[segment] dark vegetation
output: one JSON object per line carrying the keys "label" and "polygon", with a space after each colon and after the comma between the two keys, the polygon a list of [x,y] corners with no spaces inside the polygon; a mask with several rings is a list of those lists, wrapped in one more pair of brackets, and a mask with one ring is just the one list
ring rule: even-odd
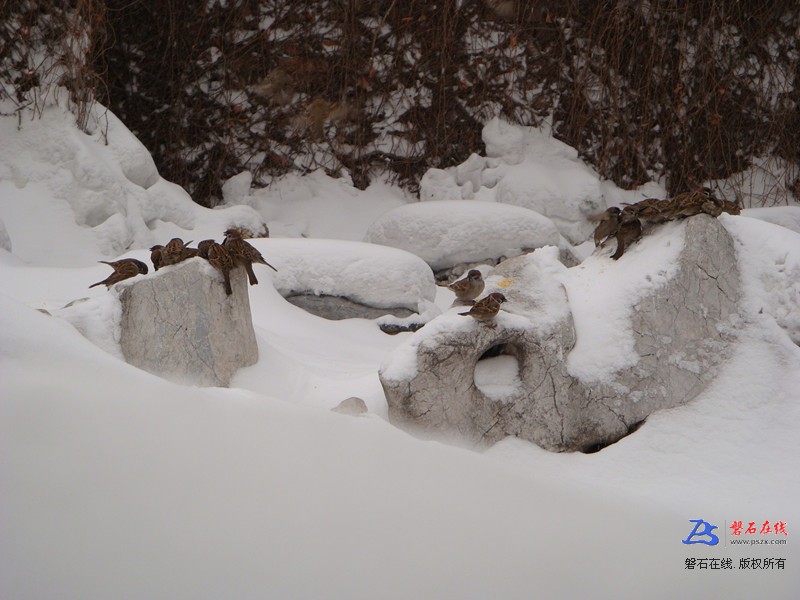
{"label": "dark vegetation", "polygon": [[[356,186],[365,187],[374,176],[390,177],[413,191],[426,168],[454,166],[482,149],[481,124],[494,115],[529,126],[551,121],[554,135],[574,147],[602,175],[627,188],[662,176],[671,194],[691,189],[704,180],[725,177],[749,167],[752,158],[769,156],[800,164],[800,7],[796,0],[609,1],[547,0],[0,0],[0,96],[11,98],[17,110],[41,107],[56,83],[67,88],[79,125],[86,116],[86,105],[94,96],[114,111],[151,151],[163,176],[184,186],[198,202],[211,207],[219,201],[221,182],[247,168],[261,185],[288,171],[323,168],[332,174],[349,173]],[[796,166],[786,170],[783,201],[797,201],[800,191]]]}

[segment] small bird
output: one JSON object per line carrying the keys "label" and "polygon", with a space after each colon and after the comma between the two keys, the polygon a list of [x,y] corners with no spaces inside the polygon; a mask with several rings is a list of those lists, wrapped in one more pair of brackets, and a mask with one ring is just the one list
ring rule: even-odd
{"label": "small bird", "polygon": [[654,198],[648,198],[631,205],[626,206],[622,211],[621,220],[625,222],[634,219],[647,223],[656,224],[665,222],[672,219],[670,212],[672,205],[669,200],[658,199]]}
{"label": "small bird", "polygon": [[468,272],[467,276],[449,285],[448,288],[455,293],[457,300],[466,303],[473,302],[483,292],[485,285],[481,272],[477,269],[473,269]]}
{"label": "small bird", "polygon": [[161,266],[164,266],[177,264],[195,255],[197,251],[196,249],[187,248],[181,238],[173,238],[168,243],[161,251]]}
{"label": "small bird", "polygon": [[716,197],[710,188],[704,187],[692,191],[680,193],[669,200],[670,204],[668,211],[673,219],[690,217],[705,212],[712,214],[716,212],[713,216],[716,216],[721,213],[721,209],[718,209],[720,202]]}
{"label": "small bird", "polygon": [[236,266],[231,256],[223,246],[211,240],[211,244],[207,245],[207,260],[213,267],[223,275],[226,293],[227,295],[231,295],[232,291],[230,279],[230,272]]}
{"label": "small bird", "polygon": [[150,258],[156,272],[163,264],[163,257],[162,253],[164,246],[159,244],[160,245],[155,245],[150,248],[151,253]]}
{"label": "small bird", "polygon": [[623,255],[625,248],[637,240],[642,235],[642,223],[637,219],[630,219],[622,222],[615,236],[617,243],[617,247],[614,253],[611,257],[613,260],[617,260]]}
{"label": "small bird", "polygon": [[[141,270],[135,259],[124,259],[126,260],[115,261],[115,263],[104,263],[110,265],[115,271],[106,279],[88,286],[90,289],[99,285],[105,285],[109,287],[119,282],[137,275],[141,274]],[[146,264],[144,266],[146,273]]]}
{"label": "small bird", "polygon": [[741,214],[741,208],[738,203],[738,202],[726,200],[721,200],[721,208],[723,212],[733,215],[737,215]]}
{"label": "small bird", "polygon": [[113,269],[117,269],[122,264],[127,262],[134,263],[138,269],[138,273],[145,275],[148,273],[148,266],[143,262],[136,259],[130,258],[127,258],[116,261],[97,261],[100,263],[110,265]]}
{"label": "small bird", "polygon": [[600,246],[603,241],[609,237],[614,235],[619,227],[621,211],[618,207],[611,206],[602,215],[598,224],[594,232],[594,241],[596,247]]}
{"label": "small bird", "polygon": [[[489,324],[499,312],[501,304],[507,301],[506,297],[502,293],[494,292],[484,298],[478,301],[471,307],[469,311],[457,314],[464,316],[469,316],[480,322]],[[492,323],[489,325],[493,327],[496,325]]]}
{"label": "small bird", "polygon": [[203,258],[208,259],[208,251],[211,246],[216,243],[214,239],[207,239],[199,242],[197,246],[198,256]]}
{"label": "small bird", "polygon": [[247,272],[250,285],[257,285],[258,281],[252,267],[252,263],[264,264],[277,272],[277,269],[268,263],[257,249],[244,240],[241,230],[237,228],[229,228],[225,233],[225,238],[222,244],[224,248],[228,251],[235,264],[244,266]]}

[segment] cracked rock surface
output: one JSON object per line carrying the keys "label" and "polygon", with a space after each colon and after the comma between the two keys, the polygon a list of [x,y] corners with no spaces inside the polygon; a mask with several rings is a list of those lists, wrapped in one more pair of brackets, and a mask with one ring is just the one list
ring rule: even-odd
{"label": "cracked rock surface", "polygon": [[245,269],[238,267],[231,272],[232,295],[226,295],[221,276],[204,260],[195,258],[174,266],[167,267],[154,274],[124,282],[118,286],[122,311],[120,344],[126,361],[135,366],[173,381],[204,386],[227,386],[235,372],[240,368],[254,364],[259,356],[251,317]]}
{"label": "cracked rock surface", "polygon": [[[586,382],[568,373],[566,361],[577,339],[565,288],[535,255],[521,256],[502,263],[490,274],[501,277],[502,291],[508,299],[493,328],[450,313],[433,320],[393,354],[378,374],[388,399],[390,420],[420,436],[452,439],[486,447],[508,436],[518,436],[551,451],[587,451],[615,442],[637,428],[654,411],[688,403],[713,380],[720,364],[730,353],[733,337],[727,324],[736,316],[740,291],[739,276],[732,239],[716,219],[703,215],[686,220],[685,243],[679,256],[677,269],[669,280],[633,305],[630,321],[639,362],[614,373],[607,381]],[[519,384],[502,398],[486,396],[475,384],[475,367],[479,360],[500,355],[514,356],[519,367]]]}

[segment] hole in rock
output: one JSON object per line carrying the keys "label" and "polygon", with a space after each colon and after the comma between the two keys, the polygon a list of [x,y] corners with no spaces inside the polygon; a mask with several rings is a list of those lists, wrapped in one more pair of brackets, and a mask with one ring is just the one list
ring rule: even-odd
{"label": "hole in rock", "polygon": [[508,344],[504,343],[493,346],[484,352],[476,364],[474,374],[474,381],[477,388],[488,398],[492,400],[509,401],[522,393],[522,385],[519,362],[515,348]]}
{"label": "hole in rock", "polygon": [[609,446],[630,435],[639,429],[644,424],[646,419],[635,423],[628,427],[628,431],[621,437],[611,441],[597,443],[583,449],[581,452],[587,454],[596,453]]}

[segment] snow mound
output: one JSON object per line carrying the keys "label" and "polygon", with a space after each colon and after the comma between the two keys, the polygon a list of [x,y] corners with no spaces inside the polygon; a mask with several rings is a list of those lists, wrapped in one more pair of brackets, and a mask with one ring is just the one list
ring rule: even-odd
{"label": "snow mound", "polygon": [[435,270],[451,267],[457,264],[520,254],[524,250],[550,245],[559,245],[560,236],[556,228],[550,220],[531,210],[488,202],[448,200],[444,201],[414,203],[395,208],[377,219],[370,227],[365,237],[368,242],[402,249],[415,254],[423,259]]}
{"label": "snow mound", "polygon": [[[244,206],[221,210],[210,210],[196,205],[182,188],[160,178],[152,159],[144,147],[114,115],[99,104],[93,106],[86,132],[77,128],[74,117],[65,107],[49,104],[43,108],[41,117],[24,114],[20,128],[16,117],[0,117],[0,214],[15,254],[24,261],[41,266],[81,266],[101,258],[113,258],[133,248],[145,248],[177,236],[189,239],[220,235],[229,224],[258,228],[264,220],[251,208]],[[20,210],[22,204],[34,210]],[[198,226],[203,231],[192,233]]]}
{"label": "snow mound", "polygon": [[487,156],[483,157],[473,154],[463,164],[447,169],[433,169],[426,173],[420,184],[420,200],[476,199],[514,205],[530,209],[550,218],[564,236],[572,243],[577,244],[587,239],[594,228],[588,217],[605,210],[604,188],[597,173],[580,161],[576,150],[555,139],[548,127],[535,128],[519,126],[494,118],[485,125],[482,134]]}
{"label": "snow mound", "polygon": [[413,254],[393,248],[352,241],[312,239],[274,238],[250,240],[263,254],[267,260],[279,270],[273,273],[273,285],[284,296],[294,293],[341,296],[369,306],[380,308],[404,307],[419,312],[427,309],[436,296],[436,288],[432,271],[425,262]]}
{"label": "snow mound", "polygon": [[356,189],[348,179],[332,179],[321,170],[303,175],[290,173],[275,181],[267,188],[252,191],[251,195],[241,200],[256,208],[268,221],[272,237],[305,237],[361,241],[371,222],[388,210],[409,202],[410,198],[397,188],[376,181],[365,190]]}
{"label": "snow mound", "polygon": [[[800,345],[800,234],[779,225],[742,216],[734,217],[724,215],[719,218],[736,242],[738,263],[742,272],[742,285],[745,307],[750,315],[766,314],[774,318],[778,325],[786,331],[793,342]],[[759,213],[777,209],[757,209]]]}
{"label": "snow mound", "polygon": [[742,212],[742,216],[756,219],[784,227],[789,229],[796,233],[800,233],[800,206],[779,206],[773,207],[746,209]]}
{"label": "snow mound", "polygon": [[666,284],[678,271],[678,258],[684,246],[685,223],[673,222],[654,229],[625,252],[624,260],[614,261],[608,258],[607,253],[590,256],[579,265],[555,274],[566,288],[576,332],[576,343],[567,360],[568,373],[585,382],[610,381],[616,371],[635,366],[640,360],[634,348],[635,344],[634,334],[631,328],[631,315],[633,308],[642,297]]}

